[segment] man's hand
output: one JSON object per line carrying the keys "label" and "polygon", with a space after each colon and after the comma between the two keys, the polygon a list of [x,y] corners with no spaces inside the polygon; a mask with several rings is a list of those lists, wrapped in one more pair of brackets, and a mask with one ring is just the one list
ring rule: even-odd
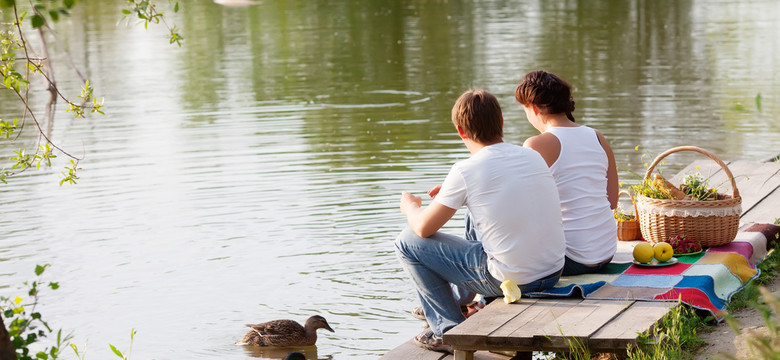
{"label": "man's hand", "polygon": [[439,192],[442,186],[443,185],[439,184],[435,186],[430,190],[429,189],[428,194],[431,198],[435,198],[435,197]]}
{"label": "man's hand", "polygon": [[[415,233],[421,237],[427,237],[432,235],[437,231],[455,214],[456,210],[434,201],[426,208],[421,207],[422,198],[403,191],[400,202],[401,211],[407,218],[408,224]],[[435,187],[432,191],[438,192],[439,187]]]}
{"label": "man's hand", "polygon": [[410,209],[419,209],[421,206],[422,199],[407,192],[402,192],[400,203],[400,208],[402,212],[405,216],[409,216]]}

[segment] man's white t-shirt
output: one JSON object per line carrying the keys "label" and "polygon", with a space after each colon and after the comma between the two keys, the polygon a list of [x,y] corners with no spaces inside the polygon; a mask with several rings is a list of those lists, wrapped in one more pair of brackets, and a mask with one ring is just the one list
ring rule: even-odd
{"label": "man's white t-shirt", "polygon": [[512,280],[519,284],[525,284],[545,277],[562,269],[564,263],[565,243],[558,191],[550,170],[541,156],[534,150],[502,142],[485,147],[469,158],[455,163],[451,169],[434,200],[454,210],[466,205],[479,234],[479,238],[488,257],[488,271],[499,281]]}

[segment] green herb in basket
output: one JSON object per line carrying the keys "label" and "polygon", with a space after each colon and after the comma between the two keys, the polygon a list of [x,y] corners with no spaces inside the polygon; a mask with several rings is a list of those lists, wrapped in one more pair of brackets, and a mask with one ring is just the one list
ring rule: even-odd
{"label": "green herb in basket", "polygon": [[684,177],[680,187],[682,191],[693,199],[704,201],[711,200],[717,200],[717,191],[709,186],[709,179],[705,179],[699,172],[695,174],[689,174]]}

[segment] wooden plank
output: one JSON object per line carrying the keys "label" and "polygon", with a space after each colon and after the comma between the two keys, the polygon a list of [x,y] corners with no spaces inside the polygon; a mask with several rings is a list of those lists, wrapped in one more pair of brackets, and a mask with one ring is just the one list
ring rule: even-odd
{"label": "wooden plank", "polygon": [[476,346],[485,345],[487,336],[524,311],[537,303],[537,299],[522,299],[520,302],[512,304],[505,304],[501,299],[497,299],[470,317],[464,322],[447,331],[443,336],[444,343],[461,346]]}
{"label": "wooden plank", "polygon": [[538,330],[553,322],[559,317],[582,302],[584,300],[578,299],[567,299],[545,300],[540,299],[531,307],[519,314],[487,337],[487,345],[513,347],[527,349],[535,346],[534,336],[538,334]]}
{"label": "wooden plank", "polygon": [[775,218],[780,218],[780,187],[779,187],[765,197],[749,211],[743,214],[740,219],[742,223],[748,223],[752,222],[759,223],[769,223],[773,222]]}
{"label": "wooden plank", "polygon": [[[473,360],[507,360],[511,359],[511,357],[486,351],[478,351],[473,354]],[[456,356],[450,355],[441,360],[451,360],[456,359]]]}
{"label": "wooden plank", "polygon": [[665,315],[673,308],[679,305],[675,302],[653,302],[637,301],[606,325],[590,336],[589,345],[591,349],[625,349],[627,345],[635,346],[638,334],[649,330]]}
{"label": "wooden plank", "polygon": [[[409,340],[389,352],[380,358],[380,360],[451,360],[455,359],[454,355],[446,353],[431,351],[423,349],[415,345],[413,340]],[[500,354],[492,353],[488,351],[478,351],[473,354],[475,360],[507,360],[512,357]]]}
{"label": "wooden plank", "polygon": [[386,360],[404,360],[408,359],[413,360],[444,360],[449,354],[431,351],[419,347],[411,340],[409,340],[383,356],[379,359]]}
{"label": "wooden plank", "polygon": [[579,344],[587,347],[589,337],[633,304],[633,300],[584,300],[576,306],[555,319],[555,321],[537,330],[534,336],[536,344],[541,347],[561,348]]}
{"label": "wooden plank", "polygon": [[[734,176],[736,184],[742,198],[742,212],[746,213],[766,196],[780,185],[780,162],[764,163],[748,161],[740,161],[729,164],[729,168]],[[711,185],[718,185],[718,182],[711,181]],[[724,184],[729,188],[732,187],[728,184]]]}
{"label": "wooden plank", "polygon": [[[706,178],[717,175],[723,172],[722,168],[712,160],[705,157],[705,159],[694,161],[679,172],[670,178],[668,178],[668,174],[665,175],[670,182],[677,186],[679,186],[682,181],[682,179],[685,175],[699,173]],[[724,161],[728,166],[730,162]],[[664,159],[669,162],[669,157]],[[726,175],[720,175],[725,179]],[[670,157],[675,155],[673,153]],[[645,174],[639,174],[643,176]]]}

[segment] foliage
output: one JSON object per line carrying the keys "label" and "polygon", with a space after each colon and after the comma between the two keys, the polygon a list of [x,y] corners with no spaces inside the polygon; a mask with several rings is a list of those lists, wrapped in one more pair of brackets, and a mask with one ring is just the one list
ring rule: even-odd
{"label": "foliage", "polygon": [[628,358],[636,360],[685,359],[692,359],[695,350],[705,343],[698,335],[698,330],[705,327],[709,318],[702,318],[690,307],[680,303],[662,318],[650,334],[640,335],[638,341],[640,345],[633,349],[628,349]]}
{"label": "foliage", "polygon": [[[136,333],[135,329],[131,329],[129,350],[125,354],[115,346],[109,343],[109,347],[114,354],[118,357],[124,360],[128,360],[132,351],[133,343]],[[87,346],[86,341],[82,351],[74,344],[70,344],[71,349],[73,350],[78,360],[86,360],[86,352]]]}
{"label": "foliage", "polygon": [[678,199],[673,195],[680,190],[686,195],[686,199],[699,200],[697,201],[717,200],[719,195],[716,190],[710,186],[709,179],[704,177],[699,173],[689,174],[684,176],[679,190],[675,188],[661,177],[653,179],[648,178],[644,178],[637,184],[630,186],[636,193],[649,198],[658,199]]}
{"label": "foliage", "polygon": [[[56,291],[60,286],[55,282],[44,283],[40,277],[49,265],[37,265],[35,269],[36,280],[24,283],[28,288],[27,293],[28,299],[27,303],[22,297],[17,296],[13,298],[0,297],[0,308],[4,317],[8,321],[7,325],[12,344],[16,350],[18,360],[27,360],[38,359],[42,360],[57,359],[63,346],[69,340],[69,336],[63,337],[62,330],[55,331],[43,319],[41,314],[35,311],[39,298],[39,290],[44,286]],[[47,346],[33,354],[32,345],[38,343],[42,337],[46,337],[56,333],[56,339],[54,345]]]}
{"label": "foliage", "polygon": [[680,186],[682,191],[693,199],[704,201],[709,200],[717,200],[717,194],[716,190],[710,187],[709,180],[705,178],[699,173],[685,175]]}
{"label": "foliage", "polygon": [[[169,26],[165,20],[163,13],[158,11],[154,2],[147,0],[127,0],[127,4],[128,8],[122,10],[125,19],[129,21],[129,16],[136,15],[139,20],[139,23],[143,23],[145,28],[148,28],[149,23],[157,24],[162,23],[170,32],[169,40],[170,44],[176,43],[179,47],[184,39],[175,25]],[[173,11],[178,13],[179,7],[178,1],[173,6]]]}
{"label": "foliage", "polygon": [[[35,310],[39,300],[40,288],[47,287],[55,291],[59,288],[59,284],[55,282],[42,282],[42,275],[49,265],[37,265],[35,269],[36,280],[23,283],[28,287],[27,294],[30,301],[26,302],[22,297],[0,297],[0,311],[6,321],[11,343],[15,349],[19,360],[49,360],[58,359],[63,348],[69,345],[79,360],[86,360],[86,343],[81,351],[75,344],[68,344],[72,337],[71,335],[63,336],[61,329],[55,331],[43,319],[41,313]],[[133,342],[136,333],[135,329],[131,329],[129,350],[125,353],[119,350],[115,345],[109,344],[110,349],[115,355],[124,360],[128,360],[132,351]],[[34,346],[40,348],[42,338],[56,333],[56,339],[53,345],[46,346],[37,351],[33,350]]]}
{"label": "foliage", "polygon": [[[83,82],[82,91],[71,100],[61,92],[55,83],[45,42],[43,42],[43,56],[38,56],[28,43],[25,36],[27,32],[25,25],[29,22],[30,28],[40,33],[40,37],[45,39],[43,31],[55,35],[52,25],[64,17],[70,15],[70,11],[80,1],[76,0],[31,0],[27,2],[18,2],[14,0],[0,0],[0,11],[9,11],[12,15],[13,21],[9,23],[0,23],[0,76],[2,80],[1,90],[8,90],[19,100],[22,116],[9,121],[0,118],[0,138],[10,140],[18,139],[27,122],[31,122],[38,133],[37,150],[33,154],[22,148],[14,151],[15,155],[9,159],[14,162],[10,168],[0,168],[0,182],[6,183],[8,178],[32,168],[39,169],[41,165],[51,167],[51,159],[55,158],[54,151],[65,155],[69,160],[59,184],[75,184],[80,158],[61,148],[52,141],[42,125],[44,121],[32,109],[29,102],[30,83],[33,77],[41,77],[51,94],[45,121],[53,121],[53,110],[58,98],[66,102],[66,111],[73,113],[76,118],[84,118],[87,114],[97,113],[102,114],[103,99],[94,96],[94,87],[76,70]],[[158,11],[155,2],[147,0],[127,0],[127,8],[122,10],[125,19],[134,14],[147,28],[149,23],[158,24],[162,23],[170,32],[170,43],[175,43],[180,46],[183,38],[174,25],[168,25],[162,12]],[[177,2],[172,5],[175,13],[180,9]]]}
{"label": "foliage", "polygon": [[[664,184],[662,180],[658,179],[646,178],[642,175],[640,175],[629,169],[628,171],[638,179],[638,183],[630,186],[636,195],[641,195],[649,198],[660,199],[673,199],[672,195],[668,188]],[[648,154],[644,153],[640,156],[643,162],[643,166],[647,169],[650,165],[645,160]],[[641,148],[637,146],[633,149],[638,152]],[[665,165],[665,162],[660,163]]]}
{"label": "foliage", "polygon": [[130,343],[129,348],[126,354],[117,349],[114,345],[109,344],[110,348],[115,355],[124,360],[127,360],[132,352],[132,349],[134,337],[137,332],[133,329],[131,329],[130,336]]}
{"label": "foliage", "polygon": [[674,198],[671,193],[662,180],[645,178],[639,183],[631,186],[635,193],[649,198],[658,199],[672,199]]}
{"label": "foliage", "polygon": [[631,213],[626,213],[622,208],[621,204],[618,203],[617,207],[615,210],[613,215],[617,221],[623,222],[624,221],[629,221],[636,220],[635,214]]}

